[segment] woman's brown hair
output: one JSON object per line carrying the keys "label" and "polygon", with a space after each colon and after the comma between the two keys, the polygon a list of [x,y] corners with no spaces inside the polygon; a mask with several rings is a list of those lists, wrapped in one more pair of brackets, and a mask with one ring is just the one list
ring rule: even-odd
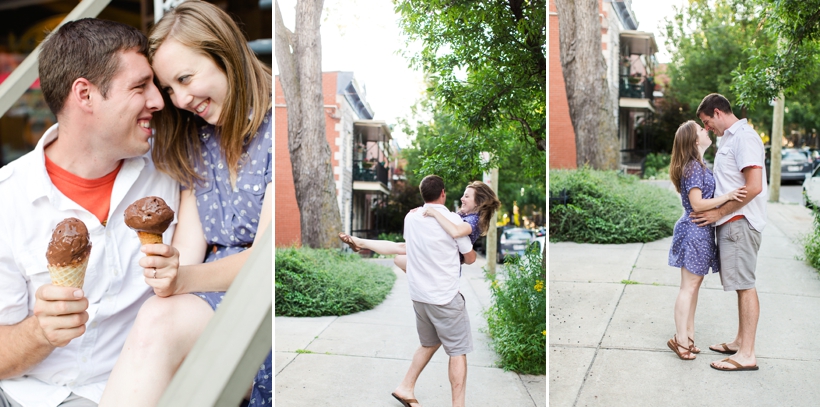
{"label": "woman's brown hair", "polygon": [[473,181],[466,187],[474,190],[474,197],[476,204],[476,210],[479,214],[479,228],[481,236],[485,236],[493,223],[495,212],[499,209],[501,204],[493,190],[486,184],[480,181]]}
{"label": "woman's brown hair", "polygon": [[[272,77],[271,70],[257,59],[239,28],[229,15],[217,7],[204,1],[186,1],[169,12],[155,25],[149,36],[149,60],[153,61],[153,57],[166,39],[170,38],[209,57],[227,77],[228,88],[224,105],[219,118],[217,129],[220,135],[220,147],[229,170],[231,185],[234,187],[247,136],[253,137],[255,132],[261,125],[271,105]],[[175,108],[166,93],[162,91],[166,108],[154,114],[153,119],[156,131],[152,153],[156,167],[189,188],[204,178],[194,170],[196,164],[194,160],[202,161],[196,121],[193,113]]]}
{"label": "woman's brown hair", "polygon": [[680,182],[687,170],[691,171],[693,167],[689,166],[690,162],[697,162],[702,168],[706,168],[702,160],[697,145],[697,138],[698,126],[695,121],[689,120],[678,127],[674,138],[671,158],[669,171],[670,179],[678,192],[681,193],[681,186]]}

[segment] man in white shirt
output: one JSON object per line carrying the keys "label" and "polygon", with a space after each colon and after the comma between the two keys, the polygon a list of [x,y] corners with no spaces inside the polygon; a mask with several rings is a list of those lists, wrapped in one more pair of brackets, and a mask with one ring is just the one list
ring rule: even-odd
{"label": "man in white shirt", "polygon": [[729,101],[721,94],[710,94],[705,97],[698,108],[697,113],[705,128],[716,133],[720,138],[714,164],[716,184],[715,197],[746,185],[747,197],[742,201],[732,201],[712,210],[690,214],[694,222],[700,226],[715,224],[717,228],[717,240],[720,257],[720,278],[725,291],[737,291],[739,310],[739,326],[735,341],[710,346],[711,350],[733,356],[711,363],[711,367],[722,371],[758,370],[754,349],[756,330],[759,317],[759,303],[755,285],[755,272],[757,256],[761,240],[761,234],[766,223],[766,207],[767,187],[764,164],[765,154],[761,138],[747,123],[746,119],[739,120],[732,112]]}
{"label": "man in white shirt", "polygon": [[[433,217],[425,217],[420,210],[406,215],[404,233],[407,257],[407,278],[415,312],[417,329],[421,345],[415,352],[409,369],[403,381],[392,394],[406,407],[419,404],[414,397],[414,389],[417,378],[439,347],[443,345],[450,359],[449,370],[453,407],[464,407],[467,366],[466,353],[472,352],[472,340],[469,320],[463,296],[459,291],[460,264],[459,253],[463,253],[465,264],[472,264],[477,257],[468,236],[452,239]],[[421,181],[420,190],[427,209],[442,212],[451,222],[458,224],[463,222],[460,216],[449,211],[444,205],[446,198],[443,180],[435,175],[428,175]]]}
{"label": "man in white shirt", "polygon": [[[138,262],[143,256],[137,234],[124,225],[124,208],[144,196],[160,196],[176,211],[179,197],[179,184],[155,170],[150,155],[151,115],[165,105],[153,81],[153,73],[147,59],[147,40],[137,29],[121,24],[92,18],[67,23],[44,40],[39,60],[42,94],[60,123],[47,131],[33,151],[0,170],[0,310],[0,406],[25,407],[96,406],[140,306],[152,293]],[[83,289],[51,285],[45,252],[55,225],[67,217],[79,218],[88,228],[92,246]],[[165,241],[170,241],[174,225],[165,232]],[[105,198],[87,200],[89,192]],[[97,182],[110,178],[109,185]]]}

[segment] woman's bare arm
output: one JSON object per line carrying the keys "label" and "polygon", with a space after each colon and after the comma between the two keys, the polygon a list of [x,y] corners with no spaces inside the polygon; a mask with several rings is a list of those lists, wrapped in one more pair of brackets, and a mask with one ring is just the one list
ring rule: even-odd
{"label": "woman's bare arm", "polygon": [[423,216],[431,216],[435,218],[442,227],[451,237],[456,238],[467,236],[472,233],[472,226],[468,223],[465,222],[457,225],[450,221],[442,214],[439,211],[432,208],[428,208],[423,212]]}
{"label": "woman's bare arm", "polygon": [[742,203],[747,193],[745,185],[744,186],[719,197],[708,199],[702,199],[702,192],[700,188],[691,188],[688,194],[693,211],[699,212],[711,209],[722,205],[729,201],[736,200]]}

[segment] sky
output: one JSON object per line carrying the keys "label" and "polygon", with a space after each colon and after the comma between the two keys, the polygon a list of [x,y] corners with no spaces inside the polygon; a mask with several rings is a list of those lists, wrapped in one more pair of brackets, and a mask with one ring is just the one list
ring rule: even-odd
{"label": "sky", "polygon": [[680,8],[689,1],[687,0],[632,0],[632,9],[638,22],[638,31],[651,32],[655,34],[655,40],[658,46],[659,50],[656,57],[659,63],[666,63],[671,62],[671,56],[666,49],[664,33],[664,19],[667,18],[671,19],[675,14],[673,6]]}
{"label": "sky", "polygon": [[[366,100],[374,111],[374,120],[384,120],[390,125],[396,125],[398,118],[410,116],[412,106],[424,93],[423,75],[408,67],[408,60],[398,53],[402,50],[418,50],[418,45],[407,47],[398,26],[398,18],[394,12],[392,2],[385,0],[325,0],[321,24],[322,56],[322,71],[352,71],[357,81],[365,88]],[[662,25],[664,18],[674,15],[673,5],[678,6],[685,4],[688,0],[632,0],[632,8],[638,22],[638,31],[654,32],[659,51],[656,57],[660,63],[670,62],[671,58],[665,48]],[[292,30],[295,25],[295,10],[296,0],[277,0],[286,26]],[[397,125],[393,130],[392,135],[402,148],[409,147],[410,141]],[[274,61],[274,74],[279,72]]]}

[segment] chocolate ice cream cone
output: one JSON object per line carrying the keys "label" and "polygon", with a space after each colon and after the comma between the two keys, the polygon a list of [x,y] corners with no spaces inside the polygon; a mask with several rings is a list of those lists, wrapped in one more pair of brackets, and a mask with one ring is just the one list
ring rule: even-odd
{"label": "chocolate ice cream cone", "polygon": [[91,256],[86,256],[82,262],[69,264],[61,266],[49,264],[48,268],[53,286],[72,287],[82,289],[89,258]]}

